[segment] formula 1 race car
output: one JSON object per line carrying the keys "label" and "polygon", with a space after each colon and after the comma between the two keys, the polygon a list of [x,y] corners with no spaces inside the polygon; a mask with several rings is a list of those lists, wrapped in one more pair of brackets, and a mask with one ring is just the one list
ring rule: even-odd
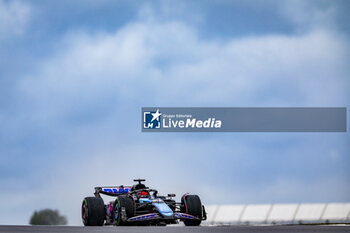
{"label": "formula 1 race car", "polygon": [[[181,199],[180,203],[173,200],[174,194],[168,194],[168,196],[159,196],[157,190],[148,188],[142,183],[146,179],[135,179],[134,181],[139,183],[132,186],[113,186],[95,187],[94,197],[85,197],[82,204],[82,218],[84,226],[91,226],[114,225],[120,226],[135,225],[158,225],[175,224],[182,220],[186,226],[199,226],[202,220],[206,220],[206,214],[205,209],[201,202],[200,198],[196,195],[184,194]],[[116,197],[115,200],[105,204],[100,194]]]}

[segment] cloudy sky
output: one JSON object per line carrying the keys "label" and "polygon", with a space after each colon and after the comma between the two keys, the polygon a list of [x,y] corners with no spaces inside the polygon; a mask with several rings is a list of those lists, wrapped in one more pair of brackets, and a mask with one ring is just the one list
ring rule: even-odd
{"label": "cloudy sky", "polygon": [[198,193],[205,204],[291,203],[304,202],[350,202],[350,162],[349,133],[141,133],[140,124],[141,106],[181,107],[350,107],[350,72],[349,68],[350,50],[350,2],[337,0],[322,1],[175,1],[78,1],[15,1],[0,0],[0,210],[0,224],[27,224],[33,211],[47,207],[57,209],[67,216],[71,225],[81,225],[80,208],[82,199],[92,194],[94,186],[128,184],[136,177],[146,178],[151,186],[163,193],[176,192],[179,196],[186,192]]}

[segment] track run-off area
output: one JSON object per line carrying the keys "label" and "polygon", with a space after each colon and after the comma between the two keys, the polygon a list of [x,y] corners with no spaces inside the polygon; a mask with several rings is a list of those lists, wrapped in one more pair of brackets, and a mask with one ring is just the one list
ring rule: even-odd
{"label": "track run-off area", "polygon": [[131,233],[178,233],[182,232],[195,233],[224,233],[228,232],[241,233],[259,233],[263,232],[270,233],[310,233],[323,232],[327,233],[346,232],[350,232],[350,226],[331,225],[285,225],[263,226],[211,226],[189,227],[178,226],[150,227],[117,227],[113,226],[95,227],[67,226],[24,226],[6,225],[4,226],[0,226],[0,233],[21,233],[25,232],[32,233],[40,232],[53,233],[100,233],[116,233],[120,232]]}

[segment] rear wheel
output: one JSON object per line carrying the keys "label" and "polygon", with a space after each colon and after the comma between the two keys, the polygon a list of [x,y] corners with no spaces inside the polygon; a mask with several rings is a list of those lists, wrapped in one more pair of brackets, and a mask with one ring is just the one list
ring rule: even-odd
{"label": "rear wheel", "polygon": [[83,224],[86,226],[102,226],[104,222],[105,218],[105,208],[104,203],[102,198],[94,197],[87,197],[83,199],[82,208],[82,216]]}
{"label": "rear wheel", "polygon": [[[200,219],[202,219],[202,206],[201,201],[198,195],[188,195],[186,194],[182,196],[181,201],[181,212],[189,214],[194,216]],[[196,226],[200,225],[201,221],[202,220],[197,220],[189,219],[187,220],[183,220],[183,221],[186,226]]]}
{"label": "rear wheel", "polygon": [[124,195],[121,195],[116,198],[114,209],[114,217],[116,225],[119,226],[131,225],[131,223],[127,222],[127,219],[133,217],[134,215],[134,201],[132,197]]}

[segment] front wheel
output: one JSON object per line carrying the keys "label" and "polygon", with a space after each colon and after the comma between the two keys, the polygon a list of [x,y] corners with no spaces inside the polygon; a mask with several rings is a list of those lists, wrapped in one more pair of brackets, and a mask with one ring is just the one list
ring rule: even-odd
{"label": "front wheel", "polygon": [[[181,212],[189,214],[196,217],[200,219],[202,219],[203,216],[202,211],[202,206],[201,201],[198,195],[190,195],[186,194],[182,196],[181,201]],[[187,226],[197,226],[201,224],[201,220],[197,220],[190,219],[186,220],[183,220],[184,224]]]}

